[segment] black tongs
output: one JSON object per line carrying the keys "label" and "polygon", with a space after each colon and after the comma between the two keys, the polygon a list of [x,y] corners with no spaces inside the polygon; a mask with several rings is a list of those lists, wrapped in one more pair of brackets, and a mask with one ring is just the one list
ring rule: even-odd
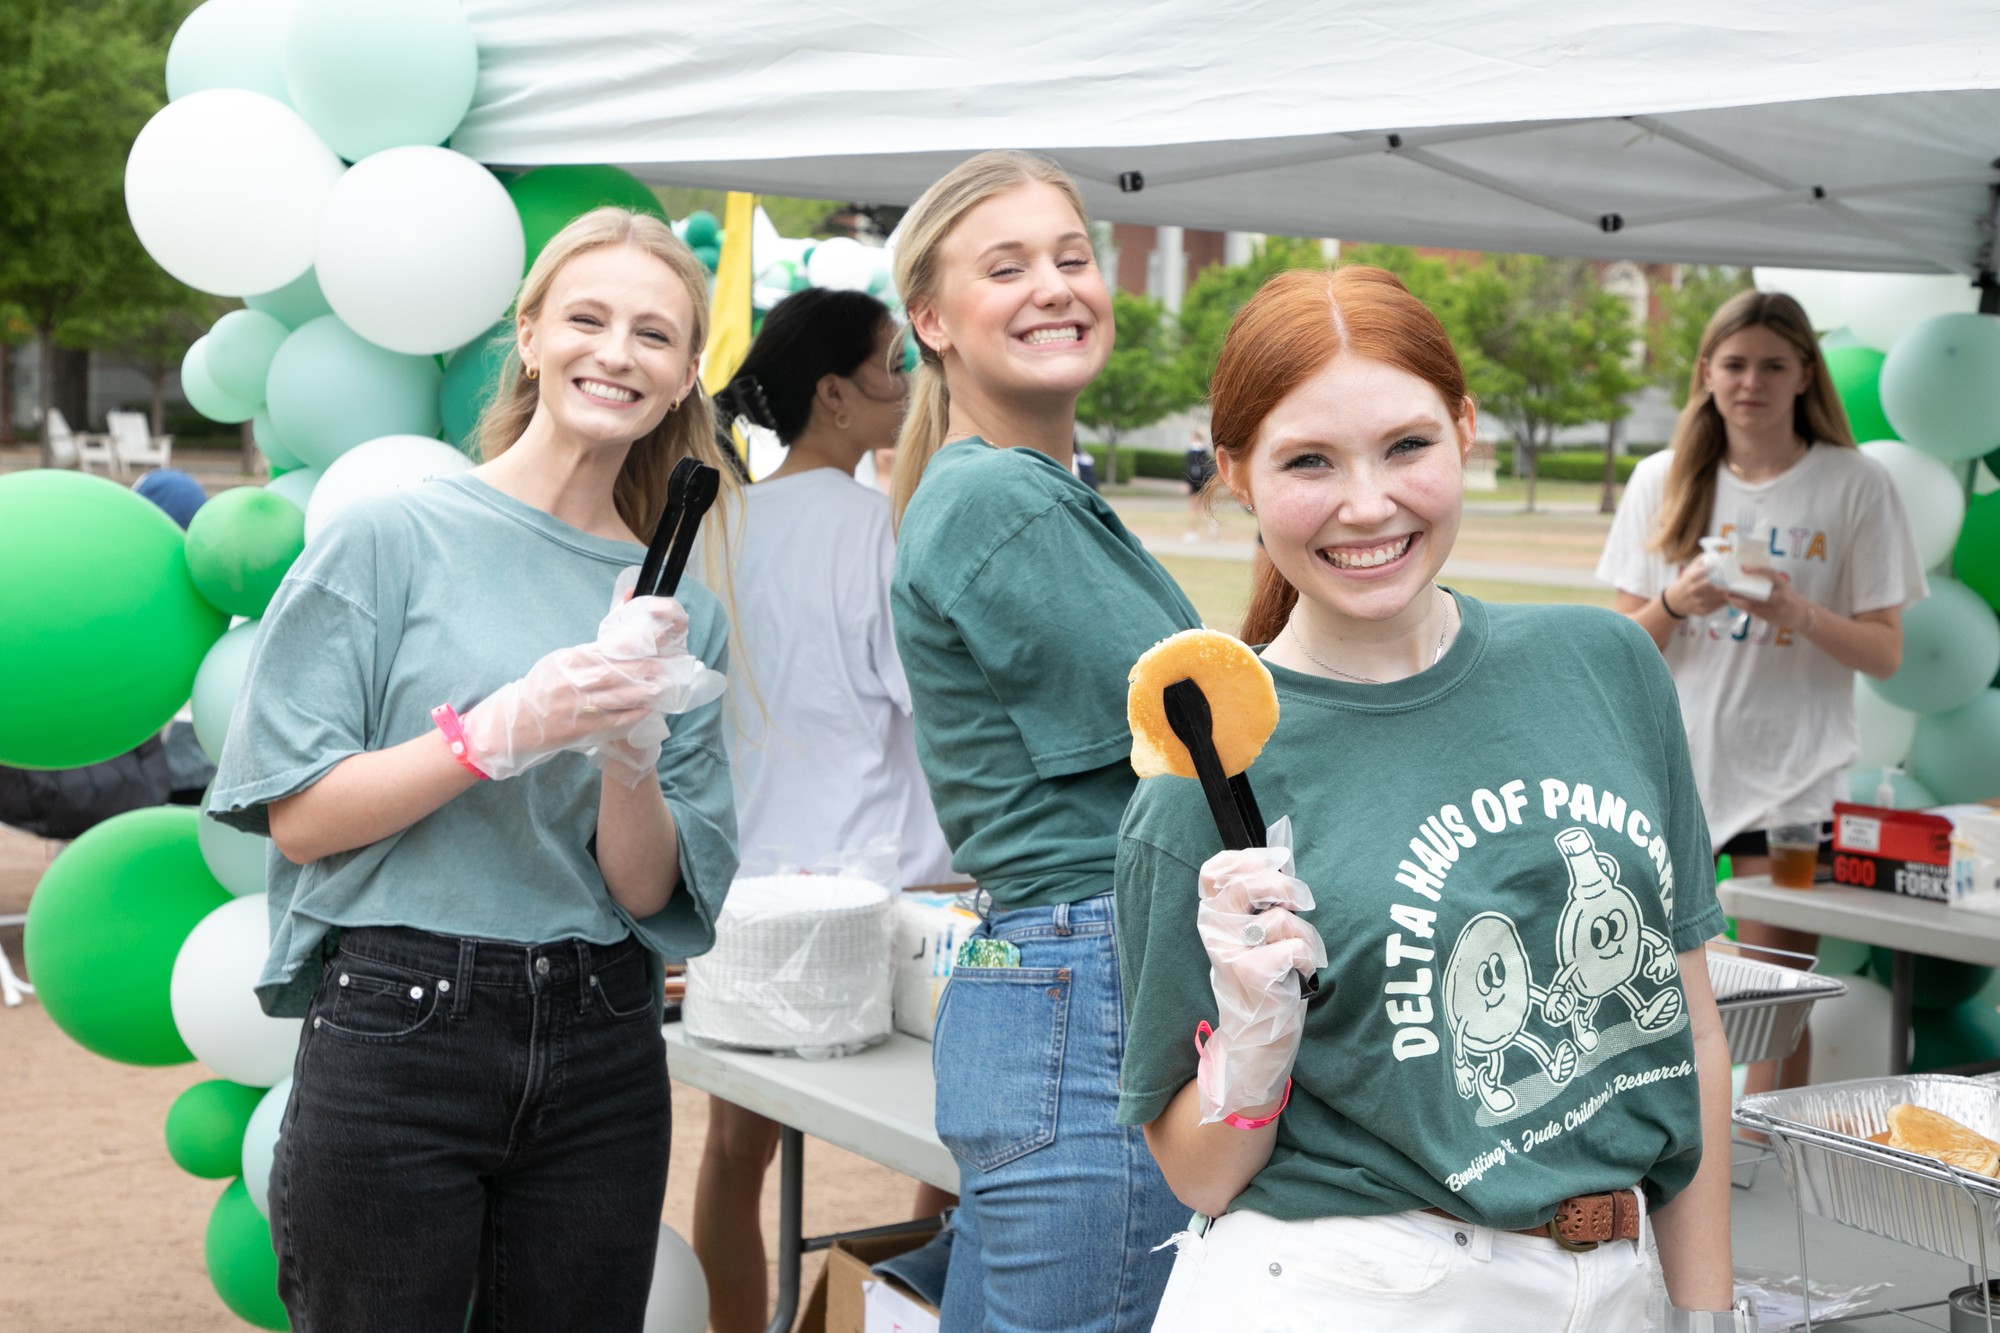
{"label": "black tongs", "polygon": [[1213,742],[1213,720],[1209,703],[1199,686],[1189,678],[1164,687],[1163,698],[1166,720],[1188,750],[1226,850],[1241,850],[1266,845],[1268,831],[1254,799],[1247,772],[1227,778]]}
{"label": "black tongs", "polygon": [[633,596],[674,596],[689,559],[700,522],[719,495],[720,471],[689,457],[683,457],[669,476],[667,503],[643,561]]}

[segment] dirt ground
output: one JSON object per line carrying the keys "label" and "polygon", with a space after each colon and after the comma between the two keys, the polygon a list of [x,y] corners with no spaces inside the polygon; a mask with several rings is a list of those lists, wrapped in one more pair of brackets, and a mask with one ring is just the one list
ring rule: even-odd
{"label": "dirt ground", "polygon": [[[13,1333],[216,1333],[246,1328],[214,1295],[203,1262],[203,1234],[208,1215],[225,1182],[200,1180],[183,1173],[167,1158],[162,1129],[167,1110],[181,1090],[210,1076],[198,1064],[146,1070],[105,1060],[68,1041],[31,998],[18,1009],[0,1008],[0,1328]],[[903,1176],[821,1142],[807,1143],[804,1223],[810,1235],[870,1226],[906,1217],[913,1187]],[[707,1096],[674,1084],[674,1134],[665,1221],[688,1236],[696,1168],[707,1122]],[[56,845],[0,826],[0,915],[22,912]],[[776,1167],[763,1198],[766,1238],[776,1234]],[[0,945],[21,971],[21,929],[0,927]],[[823,1260],[808,1256],[807,1288]]]}

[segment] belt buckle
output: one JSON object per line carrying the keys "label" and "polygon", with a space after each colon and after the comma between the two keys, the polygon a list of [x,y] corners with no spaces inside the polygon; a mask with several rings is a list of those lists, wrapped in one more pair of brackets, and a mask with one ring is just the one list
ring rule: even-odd
{"label": "belt buckle", "polygon": [[1560,1213],[1546,1224],[1547,1235],[1560,1249],[1575,1253],[1593,1252],[1601,1243],[1594,1240],[1581,1241],[1571,1240],[1560,1231]]}

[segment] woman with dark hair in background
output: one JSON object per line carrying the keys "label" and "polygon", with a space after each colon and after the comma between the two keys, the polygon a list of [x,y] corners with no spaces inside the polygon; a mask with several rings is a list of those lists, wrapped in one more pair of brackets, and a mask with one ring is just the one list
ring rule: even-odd
{"label": "woman with dark hair in background", "polygon": [[[893,445],[907,402],[900,332],[882,303],[860,292],[814,289],[791,295],[771,310],[743,365],[718,397],[775,431],[789,450],[782,465],[746,492],[741,542],[732,562],[740,664],[732,685],[731,757],[741,846],[746,865],[775,861],[810,867],[829,855],[857,851],[886,836],[898,844],[901,885],[926,888],[952,879],[948,850],[915,754],[910,696],[893,638],[889,601],[894,542],[887,498],[852,478],[863,455]],[[693,1245],[708,1278],[715,1333],[752,1333],[766,1324],[766,1262],[759,1215],[761,1186],[780,1137],[777,1123],[712,1096],[708,1135],[696,1193]],[[920,1184],[915,1215],[934,1215],[950,1204],[950,1196]]]}

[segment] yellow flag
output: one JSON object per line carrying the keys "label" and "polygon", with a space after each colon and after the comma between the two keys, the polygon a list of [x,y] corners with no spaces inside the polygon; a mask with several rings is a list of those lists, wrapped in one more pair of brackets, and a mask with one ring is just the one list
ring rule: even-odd
{"label": "yellow flag", "polygon": [[731,191],[727,198],[724,221],[724,241],[712,290],[709,331],[702,371],[703,388],[712,395],[724,387],[746,356],[752,337],[752,241],[755,195]]}

